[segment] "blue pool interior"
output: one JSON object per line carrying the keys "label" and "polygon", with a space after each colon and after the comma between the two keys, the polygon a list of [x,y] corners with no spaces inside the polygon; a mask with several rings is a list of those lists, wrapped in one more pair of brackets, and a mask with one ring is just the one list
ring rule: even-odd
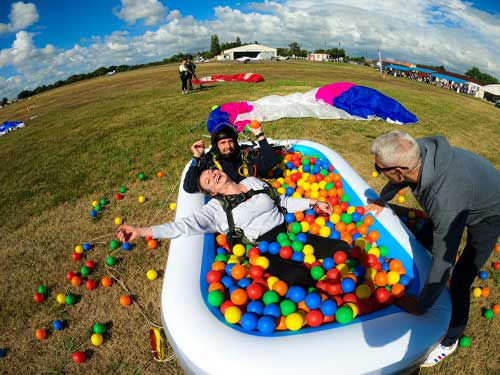
{"label": "blue pool interior", "polygon": [[[333,329],[346,325],[335,322],[324,324],[318,327],[306,327],[297,331],[276,331],[270,334],[263,334],[257,331],[249,331],[245,330],[240,326],[227,323],[217,307],[210,306],[207,301],[208,289],[208,283],[205,277],[206,273],[211,270],[211,266],[216,256],[215,238],[215,234],[206,234],[204,237],[204,243],[200,276],[200,282],[201,294],[208,309],[223,323],[237,330],[251,335],[262,336],[278,336],[304,334],[327,329]],[[419,287],[419,283],[418,270],[415,265],[411,256],[408,255],[401,245],[388,230],[375,218],[374,224],[370,228],[379,232],[380,236],[377,245],[384,245],[389,249],[388,258],[395,258],[401,261],[408,275],[412,281],[406,288],[406,292],[411,294],[418,295]],[[366,315],[356,317],[350,324],[358,324],[364,321],[378,318],[396,313],[402,310],[392,304],[391,306],[385,308]],[[364,205],[361,199],[342,177],[343,186],[344,192],[350,196],[349,205],[355,206]],[[327,159],[324,155],[315,149],[304,145],[296,145],[292,148],[306,156],[314,156],[323,159]]]}

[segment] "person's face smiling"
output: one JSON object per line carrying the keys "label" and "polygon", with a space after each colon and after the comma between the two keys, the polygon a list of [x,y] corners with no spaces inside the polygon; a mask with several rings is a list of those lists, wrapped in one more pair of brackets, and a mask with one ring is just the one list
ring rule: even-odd
{"label": "person's face smiling", "polygon": [[200,184],[201,188],[207,191],[212,196],[226,192],[225,191],[225,185],[228,180],[228,176],[223,172],[217,169],[213,169],[211,170],[206,170],[201,173],[200,178]]}
{"label": "person's face smiling", "polygon": [[232,155],[235,149],[235,143],[233,139],[231,138],[226,138],[218,141],[217,146],[221,155],[224,156],[228,156]]}

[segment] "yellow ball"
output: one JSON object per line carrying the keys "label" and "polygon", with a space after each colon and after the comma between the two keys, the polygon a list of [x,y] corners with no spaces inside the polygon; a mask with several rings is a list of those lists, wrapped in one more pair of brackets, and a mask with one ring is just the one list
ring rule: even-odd
{"label": "yellow ball", "polygon": [[138,198],[138,202],[141,204],[145,202],[146,199],[145,198],[143,195],[140,195]]}
{"label": "yellow ball", "polygon": [[292,198],[302,198],[302,196],[299,192],[295,192],[292,194]]}
{"label": "yellow ball", "polygon": [[405,201],[405,197],[403,196],[399,196],[398,199],[399,202],[402,203]]}
{"label": "yellow ball", "polygon": [[377,178],[379,174],[377,173],[379,172],[374,171],[373,173],[372,171],[372,176],[373,178]]}
{"label": "yellow ball", "polygon": [[100,203],[97,201],[92,201],[92,206],[95,207]]}
{"label": "yellow ball", "polygon": [[256,259],[255,264],[259,266],[260,266],[265,269],[267,269],[269,266],[269,259],[263,256],[260,256]]}
{"label": "yellow ball", "polygon": [[306,254],[304,257],[304,263],[311,264],[315,262],[316,261],[316,257],[312,254]]}
{"label": "yellow ball", "polygon": [[353,318],[354,318],[358,315],[359,311],[357,306],[353,303],[351,302],[346,303],[345,305],[350,307],[353,312]]}
{"label": "yellow ball", "polygon": [[285,323],[286,327],[291,331],[296,331],[302,328],[304,322],[303,318],[299,313],[295,312],[290,314],[286,317]]}
{"label": "yellow ball", "polygon": [[399,282],[400,278],[400,276],[398,272],[394,271],[390,271],[387,273],[387,277],[388,283],[389,285],[393,285]]}
{"label": "yellow ball", "polygon": [[313,199],[318,199],[319,197],[319,192],[317,191],[311,191],[310,196]]}
{"label": "yellow ball", "polygon": [[122,218],[118,217],[117,216],[114,220],[115,225],[121,225],[123,221]]}
{"label": "yellow ball", "polygon": [[326,186],[326,182],[327,181],[323,180],[319,182],[319,188],[320,190],[324,190]]}
{"label": "yellow ball", "polygon": [[240,309],[235,306],[231,306],[226,309],[224,316],[227,322],[231,324],[235,324],[239,322],[242,314]]}
{"label": "yellow ball", "polygon": [[314,192],[318,192],[319,190],[319,184],[315,182],[311,184],[311,191]]}
{"label": "yellow ball", "polygon": [[157,271],[152,269],[151,269],[147,271],[146,275],[148,279],[152,281],[156,279],[158,276]]}
{"label": "yellow ball", "polygon": [[286,193],[286,189],[282,187],[281,187],[277,189],[277,191],[280,195],[284,195]]}
{"label": "yellow ball", "polygon": [[343,277],[347,275],[350,272],[349,267],[347,264],[343,263],[335,266],[340,272],[341,276]]}
{"label": "yellow ball", "polygon": [[175,202],[171,202],[169,205],[169,209],[172,211],[175,211],[176,209],[176,204]]}
{"label": "yellow ball", "polygon": [[77,245],[74,250],[76,253],[81,254],[84,252],[83,247],[81,245]]}
{"label": "yellow ball", "polygon": [[289,177],[291,175],[292,171],[288,169],[287,168],[284,172],[284,177]]}
{"label": "yellow ball", "polygon": [[279,281],[279,278],[275,276],[271,276],[267,279],[267,283],[269,290],[272,290],[273,285],[278,281]]}
{"label": "yellow ball", "polygon": [[374,281],[376,275],[378,271],[374,268],[368,268],[365,273],[365,279],[372,281]]}
{"label": "yellow ball", "polygon": [[333,213],[330,217],[330,219],[329,219],[331,223],[336,224],[340,221],[340,215],[339,215],[335,213]]}
{"label": "yellow ball", "polygon": [[311,188],[311,184],[309,182],[305,181],[302,185],[302,188],[306,191],[310,190]]}
{"label": "yellow ball", "polygon": [[301,180],[306,181],[310,175],[310,173],[303,173],[301,179]]}
{"label": "yellow ball", "polygon": [[300,221],[301,228],[301,232],[305,233],[309,231],[310,226],[308,222],[306,221],[302,221],[301,223]]}
{"label": "yellow ball", "polygon": [[367,241],[363,238],[359,238],[354,242],[355,246],[357,246],[362,249],[364,249],[366,247]]}
{"label": "yellow ball", "polygon": [[326,226],[322,226],[324,227],[321,227],[319,233],[320,237],[326,238],[330,236],[331,232],[330,228]]}
{"label": "yellow ball", "polygon": [[91,335],[91,341],[94,346],[100,346],[103,342],[103,338],[101,334],[95,333]]}
{"label": "yellow ball", "polygon": [[245,247],[241,244],[236,244],[235,246],[234,244],[232,251],[234,255],[241,257],[241,256],[245,255]]}
{"label": "yellow ball", "polygon": [[473,289],[473,296],[477,298],[482,296],[481,295],[482,291],[481,288],[477,287]]}
{"label": "yellow ball", "polygon": [[56,301],[60,304],[65,304],[66,296],[66,294],[62,293],[58,293],[56,297]]}
{"label": "yellow ball", "polygon": [[234,257],[232,256],[227,260],[227,264],[240,264],[240,262],[238,258],[239,257]]}
{"label": "yellow ball", "polygon": [[321,227],[325,226],[326,223],[324,218],[320,216],[315,219],[315,223],[319,225]]}
{"label": "yellow ball", "polygon": [[369,298],[371,294],[371,290],[369,286],[365,284],[362,284],[358,286],[355,291],[356,296],[360,299],[367,299]]}
{"label": "yellow ball", "polygon": [[314,249],[312,245],[308,244],[305,244],[303,247],[302,251],[304,254],[305,255],[309,255],[314,253]]}
{"label": "yellow ball", "polygon": [[378,258],[380,255],[380,251],[377,247],[373,247],[368,250],[368,254],[372,254],[376,256]]}
{"label": "yellow ball", "polygon": [[276,180],[281,184],[283,184],[285,182],[283,177],[280,177]]}
{"label": "yellow ball", "polygon": [[354,211],[355,213],[356,207],[352,206],[349,206],[347,210],[348,215],[349,214],[352,214]]}

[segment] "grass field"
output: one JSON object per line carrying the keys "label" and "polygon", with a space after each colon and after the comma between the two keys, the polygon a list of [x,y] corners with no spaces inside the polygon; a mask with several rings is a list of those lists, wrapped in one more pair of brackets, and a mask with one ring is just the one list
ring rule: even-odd
{"label": "grass field", "polygon": [[[263,74],[266,81],[258,84],[218,83],[205,90],[182,96],[176,65],[127,72],[73,84],[0,109],[0,120],[23,120],[28,126],[0,139],[0,227],[3,231],[0,246],[0,348],[7,348],[7,356],[0,359],[0,373],[61,374],[83,373],[94,374],[183,374],[175,359],[163,364],[154,362],[148,350],[148,324],[137,308],[139,303],[150,320],[160,323],[160,294],[163,277],[151,282],[144,276],[148,269],[164,270],[170,242],[162,241],[157,249],[150,251],[142,240],[131,252],[115,251],[118,262],[116,268],[137,302],[128,308],[120,306],[118,299],[123,291],[117,282],[111,287],[87,291],[84,286],[74,287],[65,280],[66,271],[78,271],[82,263],[70,259],[75,246],[87,240],[97,245],[85,257],[99,263],[90,277],[97,280],[106,275],[104,261],[111,250],[106,244],[113,238],[114,218],[119,215],[131,223],[144,225],[172,220],[173,214],[165,204],[175,200],[176,185],[184,166],[190,159],[190,144],[206,133],[204,121],[213,105],[230,101],[251,100],[268,95],[301,92],[336,81],[349,81],[372,87],[398,100],[421,119],[418,124],[403,128],[414,136],[446,135],[451,144],[479,153],[500,169],[500,111],[491,104],[421,83],[392,77],[382,78],[371,68],[342,64],[309,64],[301,61],[257,64],[199,64],[197,76],[251,72]],[[371,186],[378,190],[385,184],[384,178],[371,178],[373,162],[368,146],[379,135],[402,127],[379,121],[334,121],[309,119],[285,119],[262,125],[266,134],[274,138],[301,138],[317,140],[340,153]],[[434,369],[421,370],[420,374],[500,374],[500,316],[487,320],[481,316],[481,309],[500,302],[500,275],[492,269],[491,262],[500,260],[500,254],[494,252],[486,266],[490,279],[475,281],[474,286],[489,286],[491,297],[472,300],[470,323],[465,333],[473,340],[470,348],[462,349]],[[93,347],[90,342],[91,328],[95,322],[106,323],[108,329],[103,346]],[[91,202],[104,197],[109,200],[99,220],[90,220]],[[59,293],[75,293],[78,303],[72,306],[59,305],[54,298]],[[92,358],[80,366],[71,361],[71,352],[87,349]],[[48,299],[40,305],[32,300],[39,283],[49,287]],[[68,327],[59,332],[51,329],[53,319],[64,319]],[[128,188],[124,201],[116,201],[112,198],[122,184]],[[39,341],[35,338],[35,328],[49,328],[47,340]],[[136,177],[142,171],[150,178],[140,183]],[[416,204],[408,192],[405,205],[410,207]],[[141,193],[148,199],[140,206],[136,199]],[[164,178],[155,177],[160,170],[166,174]]]}

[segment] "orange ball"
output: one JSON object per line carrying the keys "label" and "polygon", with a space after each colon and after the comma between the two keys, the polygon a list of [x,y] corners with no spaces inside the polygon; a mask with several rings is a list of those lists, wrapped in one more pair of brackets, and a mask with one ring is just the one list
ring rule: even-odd
{"label": "orange ball", "polygon": [[38,340],[44,340],[46,338],[47,334],[45,330],[40,328],[39,328],[37,329],[36,330],[35,335]]}
{"label": "orange ball", "polygon": [[403,297],[403,296],[405,292],[405,288],[402,284],[398,283],[396,284],[394,284],[391,289],[391,293],[394,297],[398,298]]}
{"label": "orange ball", "polygon": [[211,291],[217,290],[223,293],[225,289],[223,284],[219,282],[214,282],[210,284],[209,283],[208,292],[213,292]]}
{"label": "orange ball", "polygon": [[495,251],[500,253],[500,244],[497,244],[495,247]]}
{"label": "orange ball", "polygon": [[389,270],[391,271],[395,271],[399,273],[399,271],[403,270],[403,267],[401,261],[397,259],[394,259],[389,262]]}
{"label": "orange ball", "polygon": [[368,236],[371,240],[376,241],[378,240],[380,236],[378,232],[379,231],[373,230],[368,233]]}
{"label": "orange ball", "polygon": [[362,235],[365,236],[368,231],[368,227],[365,223],[361,224],[357,227],[357,231]]}
{"label": "orange ball", "polygon": [[490,295],[490,291],[488,287],[483,287],[485,288],[482,288],[481,292],[481,296],[486,298],[487,297]]}
{"label": "orange ball", "polygon": [[223,271],[225,267],[225,263],[221,261],[217,261],[213,263],[212,262],[211,270],[216,271]]}
{"label": "orange ball", "polygon": [[346,224],[341,221],[340,221],[336,224],[335,225],[335,230],[340,233],[345,232],[346,230]]}
{"label": "orange ball", "polygon": [[156,240],[152,239],[150,239],[149,241],[148,239],[147,245],[149,249],[155,249],[157,246],[158,245]]}
{"label": "orange ball", "polygon": [[363,218],[363,224],[364,224],[369,227],[370,226],[374,223],[374,219],[373,216],[369,215],[368,215]]}
{"label": "orange ball", "polygon": [[295,220],[299,222],[301,222],[304,218],[304,212],[302,211],[299,211],[295,212]]}
{"label": "orange ball", "polygon": [[235,280],[239,280],[245,277],[247,272],[246,273],[246,269],[244,266],[237,264],[231,268],[231,275]]}
{"label": "orange ball", "polygon": [[218,234],[216,237],[216,242],[219,246],[223,246],[227,244],[227,240],[225,235],[223,234]]}
{"label": "orange ball", "polygon": [[318,234],[321,228],[317,223],[313,223],[311,224],[309,229],[311,234],[316,235]]}
{"label": "orange ball", "polygon": [[492,310],[494,314],[500,314],[500,304],[496,304],[492,306]]}
{"label": "orange ball", "polygon": [[245,304],[248,300],[248,296],[244,289],[235,289],[231,294],[230,298],[232,303],[235,305],[240,306]]}
{"label": "orange ball", "polygon": [[275,329],[275,330],[280,331],[288,330],[288,328],[286,326],[286,317],[282,315],[281,315],[279,319],[278,323]]}
{"label": "orange ball", "polygon": [[78,276],[73,276],[71,280],[71,284],[76,287],[81,285],[81,278]]}
{"label": "orange ball", "polygon": [[130,305],[132,302],[131,297],[128,295],[121,295],[119,299],[121,305],[125,307]]}
{"label": "orange ball", "polygon": [[164,172],[160,171],[158,171],[157,174],[156,174],[158,178],[160,178],[164,177]]}
{"label": "orange ball", "polygon": [[387,275],[388,274],[384,271],[379,271],[375,276],[374,281],[377,286],[383,286],[387,285],[388,280]]}
{"label": "orange ball", "polygon": [[261,127],[261,125],[259,121],[255,120],[251,120],[249,127],[253,129],[259,129],[257,128]]}
{"label": "orange ball", "polygon": [[288,286],[285,281],[280,280],[278,281],[276,281],[272,286],[272,290],[279,294],[281,297],[285,296],[288,290]]}
{"label": "orange ball", "polygon": [[108,287],[112,286],[113,282],[111,278],[106,276],[101,279],[101,283],[103,287]]}

